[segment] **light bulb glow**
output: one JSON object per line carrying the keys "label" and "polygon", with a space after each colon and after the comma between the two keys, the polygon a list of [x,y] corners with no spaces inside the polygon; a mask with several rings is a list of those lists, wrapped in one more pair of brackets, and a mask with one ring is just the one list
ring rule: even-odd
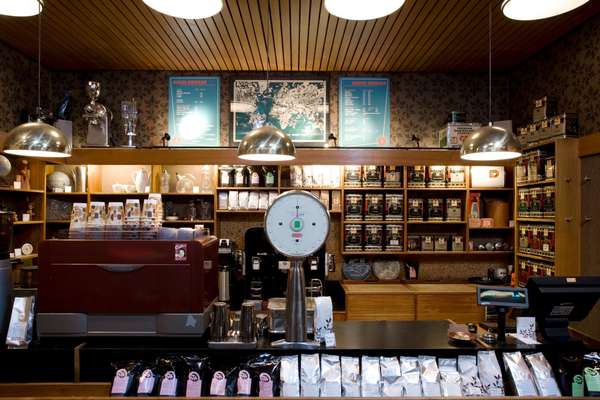
{"label": "light bulb glow", "polygon": [[159,12],[173,17],[185,19],[202,19],[210,17],[220,12],[223,6],[223,0],[143,0],[144,3],[151,8]]}
{"label": "light bulb glow", "polygon": [[271,162],[275,162],[290,161],[296,158],[293,156],[274,154],[246,154],[244,155],[238,155],[238,158],[245,160],[252,161]]}
{"label": "light bulb glow", "polygon": [[349,20],[368,20],[380,18],[391,14],[400,8],[404,4],[405,0],[325,0],[324,6],[329,13],[337,17]]}
{"label": "light bulb glow", "polygon": [[529,20],[537,20],[556,16],[568,12],[577,8],[588,2],[590,0],[504,0],[501,7],[505,16],[511,19],[524,21]]}
{"label": "light bulb glow", "polygon": [[517,152],[505,151],[499,151],[497,152],[471,153],[461,155],[461,159],[465,160],[474,161],[492,161],[507,160],[517,158],[521,156],[521,153]]}
{"label": "light bulb glow", "polygon": [[25,157],[44,158],[63,158],[70,157],[72,154],[48,151],[34,150],[4,150],[4,153],[12,155]]}
{"label": "light bulb glow", "polygon": [[0,15],[12,16],[17,17],[25,17],[34,16],[39,14],[43,7],[43,1],[33,0],[0,0]]}

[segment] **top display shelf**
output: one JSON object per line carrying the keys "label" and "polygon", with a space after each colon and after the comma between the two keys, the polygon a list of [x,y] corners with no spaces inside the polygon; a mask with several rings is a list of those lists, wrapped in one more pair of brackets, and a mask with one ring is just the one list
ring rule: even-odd
{"label": "top display shelf", "polygon": [[[136,149],[114,148],[90,148],[74,149],[70,158],[64,160],[65,164],[118,165],[196,165],[200,164],[219,165],[243,164],[248,165],[264,165],[270,163],[241,161],[237,156],[237,148],[228,147],[218,148],[140,148]],[[312,164],[325,165],[469,165],[489,165],[491,162],[477,162],[461,160],[459,150],[431,148],[425,149],[407,148],[297,148],[296,160],[276,164],[291,165],[308,165]],[[493,165],[513,166],[513,161],[494,161]]]}

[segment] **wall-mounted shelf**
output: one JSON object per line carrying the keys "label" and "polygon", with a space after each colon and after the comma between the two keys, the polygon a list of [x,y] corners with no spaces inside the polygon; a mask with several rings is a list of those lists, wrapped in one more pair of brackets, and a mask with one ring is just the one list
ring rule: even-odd
{"label": "wall-mounted shelf", "polygon": [[182,225],[189,224],[195,224],[210,223],[214,223],[214,220],[163,220],[162,223],[163,225],[172,224],[178,224]]}
{"label": "wall-mounted shelf", "polygon": [[13,261],[20,261],[31,260],[37,258],[38,258],[38,253],[33,253],[29,255],[23,255],[18,257],[14,257],[9,260]]}
{"label": "wall-mounted shelf", "polygon": [[545,179],[547,180],[538,181],[534,182],[522,183],[517,184],[516,187],[519,188],[523,187],[540,186],[554,184],[556,183],[556,179]]}
{"label": "wall-mounted shelf", "polygon": [[460,225],[465,224],[468,222],[466,221],[429,221],[425,220],[427,221],[408,221],[407,223],[410,225]]}
{"label": "wall-mounted shelf", "polygon": [[14,222],[14,225],[18,226],[21,225],[37,225],[42,224],[45,222],[42,220],[33,220],[29,221],[18,221]]}
{"label": "wall-mounted shelf", "polygon": [[528,258],[552,263],[555,261],[555,257],[536,255],[537,254],[519,252],[518,251],[517,256],[523,258]]}
{"label": "wall-mounted shelf", "polygon": [[551,218],[531,217],[517,217],[517,221],[522,222],[528,222],[547,223],[554,223],[556,219],[552,218]]}
{"label": "wall-mounted shelf", "polygon": [[46,191],[42,190],[30,189],[16,189],[12,187],[0,187],[0,192],[6,192],[25,193],[38,194],[42,194]]}
{"label": "wall-mounted shelf", "polygon": [[88,194],[88,192],[47,192],[46,195],[49,196],[58,196],[56,197],[63,196],[84,196]]}

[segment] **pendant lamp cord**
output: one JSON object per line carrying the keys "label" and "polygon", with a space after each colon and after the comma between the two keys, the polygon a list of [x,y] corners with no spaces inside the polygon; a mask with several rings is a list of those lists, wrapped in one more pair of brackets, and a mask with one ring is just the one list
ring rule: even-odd
{"label": "pendant lamp cord", "polygon": [[42,0],[38,0],[38,56],[37,65],[38,69],[37,73],[38,81],[37,106],[38,119],[41,115],[41,44],[41,40],[42,8]]}
{"label": "pendant lamp cord", "polygon": [[488,30],[489,47],[488,68],[488,86],[489,84],[488,93],[488,120],[491,126],[492,122],[492,14],[491,1],[489,1],[488,6],[488,25],[489,23]]}

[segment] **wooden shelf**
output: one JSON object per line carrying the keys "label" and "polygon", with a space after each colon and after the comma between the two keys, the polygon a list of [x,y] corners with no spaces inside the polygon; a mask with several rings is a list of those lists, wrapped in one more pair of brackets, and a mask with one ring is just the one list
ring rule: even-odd
{"label": "wooden shelf", "polygon": [[193,224],[210,223],[214,223],[214,220],[210,219],[212,220],[177,220],[173,221],[165,220],[162,221],[162,224]]}
{"label": "wooden shelf", "polygon": [[86,195],[89,193],[85,192],[46,192],[46,195],[49,196],[81,196]]}
{"label": "wooden shelf", "polygon": [[42,224],[45,222],[41,220],[33,220],[31,221],[18,221],[14,222],[14,225],[37,225]]}
{"label": "wooden shelf", "polygon": [[476,256],[485,255],[489,256],[490,255],[501,255],[505,256],[507,255],[511,255],[514,253],[511,251],[409,251],[405,254],[410,255],[472,255]]}
{"label": "wooden shelf", "polygon": [[170,197],[175,196],[181,196],[183,197],[188,196],[186,197],[195,196],[212,196],[214,195],[214,191],[209,193],[205,192],[193,193],[188,192],[182,193],[173,192],[165,193],[161,193],[160,192],[161,196],[166,196]]}
{"label": "wooden shelf", "polygon": [[519,222],[529,222],[548,223],[555,223],[555,219],[553,218],[549,218],[529,217],[518,217],[517,220]]}
{"label": "wooden shelf", "polygon": [[519,253],[518,251],[517,256],[523,258],[527,258],[554,263],[555,259],[552,257],[543,256],[532,254],[520,252]]}
{"label": "wooden shelf", "polygon": [[465,224],[468,222],[463,220],[464,221],[408,221],[407,223],[410,225],[438,225],[436,224],[443,225],[460,225]]}
{"label": "wooden shelf", "polygon": [[344,220],[343,223],[346,224],[359,224],[363,225],[370,224],[385,224],[396,225],[405,223],[403,221],[383,220],[375,220],[371,221],[367,220]]}
{"label": "wooden shelf", "polygon": [[383,192],[392,191],[402,191],[405,189],[402,187],[344,187],[343,189],[346,191],[385,191]]}
{"label": "wooden shelf", "polygon": [[364,251],[342,251],[341,253],[342,255],[355,256],[362,256],[383,255],[403,255],[407,253],[403,251],[386,251],[366,250]]}
{"label": "wooden shelf", "polygon": [[0,191],[3,192],[8,192],[23,193],[38,194],[42,194],[46,192],[43,190],[27,189],[29,190],[19,189],[15,189],[12,187],[0,187]]}
{"label": "wooden shelf", "polygon": [[500,230],[513,230],[514,228],[515,227],[506,226],[504,227],[469,227],[470,230],[489,231]]}
{"label": "wooden shelf", "polygon": [[424,187],[420,188],[416,187],[408,187],[407,190],[410,191],[465,191],[468,189],[465,187],[461,187],[463,188],[457,187]]}
{"label": "wooden shelf", "polygon": [[22,261],[34,259],[38,257],[38,253],[33,253],[29,255],[23,255],[18,257],[14,257],[9,260],[13,261],[19,260]]}
{"label": "wooden shelf", "polygon": [[470,187],[469,190],[472,191],[513,191],[515,190],[511,187],[478,187],[480,188],[474,187]]}
{"label": "wooden shelf", "polygon": [[[278,191],[278,187],[218,187],[215,189],[222,191]],[[309,190],[308,188],[304,188],[301,190]]]}
{"label": "wooden shelf", "polygon": [[[308,191],[313,190],[342,190],[342,188],[340,187],[328,187],[324,186],[314,187],[310,187],[306,186],[308,187],[281,187],[278,189],[283,190],[304,190]],[[347,188],[343,188],[346,189],[347,191]]]}
{"label": "wooden shelf", "polygon": [[534,182],[532,182],[517,184],[517,188],[535,186],[541,186],[546,185],[553,184],[557,183],[555,179],[546,179],[546,180]]}
{"label": "wooden shelf", "polygon": [[130,196],[148,196],[151,192],[146,193],[132,192],[134,193],[116,192],[90,192],[89,194],[92,196],[113,196],[117,197]]}
{"label": "wooden shelf", "polygon": [[262,209],[260,210],[216,210],[217,213],[225,214],[230,213],[230,214],[241,213],[264,213],[267,211]]}
{"label": "wooden shelf", "polygon": [[71,221],[69,220],[48,220],[47,219],[46,224],[70,224]]}

